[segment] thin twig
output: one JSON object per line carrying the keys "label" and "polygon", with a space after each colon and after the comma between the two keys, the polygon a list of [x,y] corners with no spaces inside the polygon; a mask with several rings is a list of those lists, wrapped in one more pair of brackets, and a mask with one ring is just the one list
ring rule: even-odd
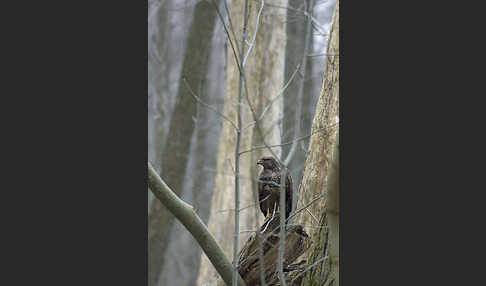
{"label": "thin twig", "polygon": [[[235,61],[236,61],[236,66],[237,66],[240,73],[241,73],[241,70],[239,62],[239,58],[236,51],[237,50],[239,51],[238,47],[236,45],[236,49],[235,51],[235,46],[233,42],[226,26],[226,24],[223,17],[220,12],[218,7],[214,1],[214,0],[212,2],[223,25],[223,27],[230,43],[230,45],[232,49]],[[228,14],[228,18],[230,19],[230,15],[226,5],[226,0],[225,2],[225,6]],[[241,103],[239,102],[238,104],[240,105]],[[230,23],[231,25],[231,21],[229,21]]]}
{"label": "thin twig", "polygon": [[190,92],[190,93],[195,100],[202,105],[207,108],[211,110],[222,117],[224,119],[228,121],[235,129],[236,130],[238,130],[238,128],[235,123],[234,123],[226,116],[220,112],[215,108],[208,104],[202,101],[193,91],[189,85],[185,77],[182,77],[183,81]]}
{"label": "thin twig", "polygon": [[273,4],[267,4],[267,6],[268,6],[276,8],[280,8],[292,11],[297,12],[306,17],[310,18],[312,25],[321,35],[328,35],[324,32],[322,31],[326,30],[324,28],[319,22],[312,14],[312,12],[310,13],[305,10],[303,10],[291,7],[290,5],[286,6],[277,5]]}
{"label": "thin twig", "polygon": [[254,121],[244,126],[242,129],[243,130],[255,124],[260,120],[261,120],[267,111],[271,106],[284,92],[290,84],[294,77],[297,73],[299,69],[300,65],[299,63],[296,68],[290,78],[279,93],[273,98],[271,99],[262,112],[258,118],[257,121]]}
{"label": "thin twig", "polygon": [[[239,88],[238,95],[238,103],[241,103],[241,91],[242,85],[245,89],[245,95],[252,115],[255,122],[258,122],[256,114],[250,100],[249,99],[249,95],[246,78],[244,71],[244,67],[239,65],[236,55],[235,55],[235,59],[237,63],[238,68],[240,72]],[[243,31],[242,42],[241,47],[240,60],[243,56],[244,48],[246,32],[248,0],[245,0],[245,11]],[[239,129],[237,132],[237,145],[236,160],[240,154],[239,152],[239,136],[241,136],[240,106],[238,104],[238,111],[239,121],[238,123]],[[255,124],[257,130],[261,138],[264,145],[269,146],[266,142],[259,124]],[[237,267],[236,255],[237,239],[237,231],[235,231],[234,259],[234,264],[235,270]],[[230,41],[231,46],[233,50],[233,53],[236,54],[228,31],[225,24],[224,26],[225,30],[227,34]],[[269,148],[268,148],[271,154],[281,163],[275,153]],[[235,212],[235,225],[238,220],[238,211]],[[233,276],[233,286],[236,282],[236,273]],[[235,203],[235,205],[237,211],[238,207]],[[228,16],[230,19],[230,15],[228,12]],[[218,13],[221,17],[219,10]],[[238,178],[238,171],[237,176]]]}
{"label": "thin twig", "polygon": [[[274,230],[268,235],[264,235],[265,232],[270,223],[274,218],[275,216],[276,209],[274,206],[272,215],[271,217],[265,225],[265,227],[262,231],[258,230],[254,231],[263,235],[263,240],[261,241],[265,241],[268,236],[272,234],[275,230]],[[244,262],[245,262],[252,257],[252,256],[257,250],[252,251],[248,256],[241,261],[240,265],[244,264]]]}
{"label": "thin twig", "polygon": [[314,219],[316,223],[319,223],[319,221],[312,213],[309,209],[306,209],[306,212],[310,214],[310,216]]}
{"label": "thin twig", "polygon": [[255,31],[253,37],[252,41],[244,58],[243,59],[242,66],[244,67],[246,63],[246,61],[254,45],[256,38],[258,30],[259,25],[259,21],[264,5],[264,0],[261,1],[261,6],[257,16],[256,23]]}
{"label": "thin twig", "polygon": [[[328,193],[321,193],[320,195],[316,197],[309,203],[307,205],[296,211],[285,220],[288,221],[296,215],[302,211],[303,211],[318,200],[325,196]],[[263,241],[267,240],[266,239],[266,237],[270,237],[271,235],[275,234],[275,231],[280,229],[281,228],[277,228],[273,230],[268,234],[266,234],[262,240]],[[248,259],[254,254],[255,254],[257,250],[254,250],[254,251],[249,254],[248,254],[247,258],[242,261],[241,263],[245,262]],[[285,224],[285,227],[291,226],[294,224]],[[275,211],[274,214],[273,213],[272,218],[273,220],[273,216],[275,213]],[[266,229],[267,228],[263,229],[266,230]]]}
{"label": "thin twig", "polygon": [[[248,208],[253,207],[258,205],[256,204],[258,204],[266,200],[271,196],[269,195],[267,196],[263,199],[259,201],[259,203],[255,203],[241,208],[238,210],[241,211]],[[219,210],[218,213],[225,212],[233,211],[236,209],[221,209],[223,210]]]}
{"label": "thin twig", "polygon": [[325,56],[339,56],[339,54],[332,54],[320,53],[316,53],[314,54],[310,54],[306,56],[310,57]]}
{"label": "thin twig", "polygon": [[283,262],[285,249],[284,246],[285,246],[286,232],[285,234],[286,227],[284,227],[286,223],[286,193],[285,195],[286,190],[285,185],[286,185],[287,171],[284,167],[281,174],[280,189],[280,234],[278,254],[278,273],[281,281],[281,285],[286,286],[283,270]]}
{"label": "thin twig", "polygon": [[[245,90],[245,94],[251,113],[253,117],[254,121],[257,121],[257,117],[252,105],[249,99],[249,94],[248,90],[246,77],[243,69],[238,60],[234,46],[233,42],[230,35],[223,18],[217,5],[212,1],[223,24],[224,29],[226,33],[231,46],[238,69],[240,73],[240,83],[243,78],[243,87]],[[260,127],[257,123],[256,128],[265,146],[269,146],[266,142]],[[279,163],[282,163],[276,154],[268,147],[269,152],[274,156]],[[242,45],[242,49],[240,54],[240,58],[244,57],[243,56],[245,39],[243,36]],[[247,22],[247,14],[245,14],[245,22]],[[241,85],[239,85],[239,94],[240,96]],[[248,0],[245,0],[245,4],[248,5]],[[231,19],[230,15],[228,10],[228,18]],[[246,30],[243,31],[244,36],[246,35]],[[239,101],[238,106],[242,103]],[[232,30],[233,34],[234,35],[233,28]],[[225,4],[226,10],[227,8]]]}
{"label": "thin twig", "polygon": [[307,268],[302,272],[300,273],[295,277],[291,280],[291,285],[293,282],[293,281],[311,269],[317,265],[321,262],[329,258],[327,257],[329,256],[325,256],[318,260]]}
{"label": "thin twig", "polygon": [[[228,0],[224,0],[224,5],[226,12],[228,16],[228,19],[230,30],[232,33],[233,39],[237,40],[236,39],[236,37],[233,26],[230,13],[228,8],[227,1]],[[238,52],[239,54],[239,47],[237,42],[234,44],[236,45],[236,49]],[[228,36],[229,37],[230,37],[229,33]]]}
{"label": "thin twig", "polygon": [[324,128],[321,128],[315,131],[308,135],[293,139],[292,141],[289,141],[281,144],[271,145],[257,146],[250,149],[246,150],[240,152],[240,155],[245,153],[250,152],[261,149],[267,148],[271,148],[283,146],[291,144],[295,141],[297,141],[309,138],[310,137],[317,133],[324,131],[337,125],[337,123],[336,123]]}
{"label": "thin twig", "polygon": [[268,221],[265,226],[265,227],[262,231],[262,233],[265,233],[266,230],[270,224],[270,222],[274,219],[276,210],[276,208],[274,205],[273,210],[272,217]]}
{"label": "thin twig", "polygon": [[325,196],[326,195],[328,194],[324,192],[325,193],[322,193],[309,202],[309,203],[297,211],[293,212],[295,213],[289,217],[289,219],[295,216],[302,211],[306,209],[312,204],[319,199]]}
{"label": "thin twig", "polygon": [[[235,181],[235,226],[233,252],[233,281],[232,285],[236,286],[238,281],[238,248],[239,226],[239,161],[240,155],[239,153],[241,137],[241,130],[242,122],[241,105],[238,105],[237,109],[238,125],[235,153],[235,174],[236,172]],[[244,50],[244,44],[246,36],[246,32],[248,21],[248,0],[245,0],[244,19],[242,35],[242,41],[240,55],[240,60],[243,56]],[[243,74],[244,67],[242,65],[241,69],[239,81],[238,96],[238,103],[240,104],[242,101],[242,96]]]}

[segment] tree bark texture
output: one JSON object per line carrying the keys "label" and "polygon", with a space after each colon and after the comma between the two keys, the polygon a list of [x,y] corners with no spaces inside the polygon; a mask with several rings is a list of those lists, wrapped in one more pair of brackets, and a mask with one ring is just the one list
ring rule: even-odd
{"label": "tree bark texture", "polygon": [[[297,209],[306,205],[319,195],[323,195],[323,190],[326,180],[327,172],[331,157],[333,145],[335,141],[338,128],[337,120],[338,112],[339,84],[339,57],[334,55],[339,54],[338,28],[338,13],[335,11],[327,53],[332,55],[327,57],[324,77],[319,99],[316,108],[315,116],[313,121],[312,132],[316,135],[312,135],[309,149],[309,153],[306,159],[305,169],[302,182],[299,188],[299,199]],[[325,205],[325,196],[308,207],[308,211],[304,211],[298,214],[296,220],[306,226],[316,222],[315,214]]]}
{"label": "tree bark texture", "polygon": [[339,286],[339,223],[340,209],[339,205],[340,197],[339,171],[340,161],[338,140],[334,147],[333,156],[333,160],[329,171],[327,188],[328,192],[327,211],[327,217],[329,233],[329,262],[332,266],[331,270],[334,280],[333,285]]}
{"label": "tree bark texture", "polygon": [[[265,282],[268,286],[280,284],[280,281],[277,273],[278,257],[278,250],[280,237],[279,234],[279,213],[276,213],[275,218],[263,232],[256,233],[250,237],[240,251],[239,256],[240,263],[239,272],[242,277],[248,285],[261,285],[260,271],[260,267],[263,267]],[[311,240],[307,233],[303,229],[301,225],[293,225],[286,229],[285,242],[284,247],[283,266],[285,273],[285,280],[290,277],[291,264],[299,258],[311,245]],[[263,265],[260,261],[259,256],[259,249],[260,242],[257,240],[262,240],[263,250]],[[261,226],[265,227],[266,223]]]}
{"label": "tree bark texture", "polygon": [[[339,76],[339,1],[337,1],[333,17],[327,53],[326,65],[322,87],[313,123],[313,131],[326,128],[325,132],[319,133],[319,136],[312,136],[303,178],[299,191],[300,199],[298,205],[302,207],[309,203],[314,199],[320,197],[308,207],[308,211],[302,211],[296,220],[307,227],[314,241],[313,245],[309,251],[307,261],[307,267],[311,267],[303,280],[303,285],[330,285],[337,286],[339,282],[338,252],[339,226],[338,191],[339,186],[337,182],[339,174],[337,161],[330,166],[332,172],[328,172],[333,156],[333,150],[337,148],[336,144],[337,126],[336,118],[338,114]],[[334,160],[338,160],[339,153],[335,152]]]}
{"label": "tree bark texture", "polygon": [[[270,286],[277,286],[282,285],[277,271],[278,263],[278,252],[280,237],[279,235],[280,229],[279,213],[277,212],[274,217],[266,220],[260,228],[260,231],[252,234],[241,248],[238,255],[239,259],[239,273],[244,280],[247,286],[252,286],[261,285],[260,269],[262,264],[264,275],[265,285]],[[305,273],[305,260],[295,263],[308,250],[312,243],[312,240],[300,225],[294,225],[285,229],[286,237],[284,246],[285,250],[285,254],[283,258],[284,278],[287,286],[295,286],[300,285]],[[263,247],[263,265],[260,261],[259,249],[261,244]],[[221,286],[225,285],[223,279],[219,278],[214,285]]]}

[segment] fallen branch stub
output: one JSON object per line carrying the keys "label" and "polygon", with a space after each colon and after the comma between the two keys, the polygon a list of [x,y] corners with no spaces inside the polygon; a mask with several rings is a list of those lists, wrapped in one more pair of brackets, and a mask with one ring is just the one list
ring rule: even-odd
{"label": "fallen branch stub", "polygon": [[[279,220],[269,218],[264,223],[261,228],[259,233],[252,235],[241,249],[239,255],[239,273],[248,286],[261,284],[260,277],[261,272],[260,267],[260,255],[259,245],[263,244],[263,269],[266,285],[280,285],[277,270],[277,265],[279,241]],[[303,263],[290,264],[299,258],[310,246],[312,242],[309,236],[303,229],[302,225],[293,225],[286,229],[285,249],[283,265],[284,268],[285,280],[288,281],[295,277],[296,273],[301,271]],[[278,217],[278,212],[274,217]]]}

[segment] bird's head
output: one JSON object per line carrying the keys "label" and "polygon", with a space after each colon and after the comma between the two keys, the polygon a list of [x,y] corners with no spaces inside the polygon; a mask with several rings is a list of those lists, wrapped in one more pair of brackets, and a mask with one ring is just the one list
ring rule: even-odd
{"label": "bird's head", "polygon": [[278,169],[279,164],[278,163],[273,157],[266,156],[257,161],[257,165],[261,165],[265,168],[263,169]]}

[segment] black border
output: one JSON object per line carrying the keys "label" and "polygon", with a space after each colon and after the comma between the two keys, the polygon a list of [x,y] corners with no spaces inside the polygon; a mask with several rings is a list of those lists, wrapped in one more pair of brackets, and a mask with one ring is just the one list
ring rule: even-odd
{"label": "black border", "polygon": [[[473,174],[481,173],[485,141],[477,137],[484,129],[484,120],[478,120],[477,115],[483,113],[484,104],[473,100],[483,97],[483,80],[476,81],[482,73],[484,46],[476,41],[483,25],[478,25],[481,9],[469,6],[445,5],[439,6],[423,2],[418,5],[390,2],[351,2],[340,1],[340,118],[341,178],[340,265],[341,285],[463,285],[467,281],[483,281],[484,277],[474,278],[481,263],[469,257],[478,256],[485,237],[477,233],[485,222],[475,212],[483,209],[482,199],[472,197],[483,192],[483,180],[475,181]],[[478,65],[480,69],[474,69],[469,65]],[[471,160],[480,162],[472,165]]]}
{"label": "black border", "polygon": [[7,72],[2,80],[3,94],[8,103],[4,102],[3,122],[10,127],[2,129],[3,141],[10,145],[3,148],[8,154],[2,158],[5,168],[2,178],[2,199],[5,223],[2,257],[6,263],[2,278],[10,280],[8,284],[23,284],[28,279],[36,284],[45,282],[50,285],[147,285],[147,9],[148,1],[124,1],[66,2],[56,1],[37,3],[13,3],[1,10],[9,14],[4,26],[9,31],[2,40],[5,46],[3,67]]}

